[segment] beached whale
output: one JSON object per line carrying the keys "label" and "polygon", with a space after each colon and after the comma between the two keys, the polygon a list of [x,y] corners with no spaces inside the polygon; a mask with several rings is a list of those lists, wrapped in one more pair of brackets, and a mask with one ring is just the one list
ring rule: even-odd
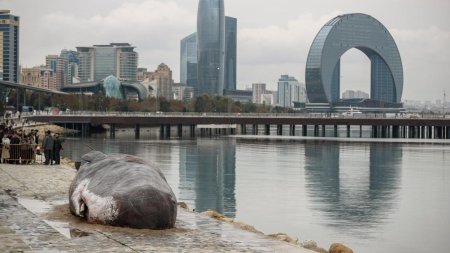
{"label": "beached whale", "polygon": [[69,194],[70,210],[73,215],[83,217],[90,223],[136,228],[163,229],[174,228],[177,212],[177,199],[162,173],[159,169],[137,157],[131,155],[119,154],[109,155],[96,151],[81,156],[87,163],[80,168],[70,187]]}

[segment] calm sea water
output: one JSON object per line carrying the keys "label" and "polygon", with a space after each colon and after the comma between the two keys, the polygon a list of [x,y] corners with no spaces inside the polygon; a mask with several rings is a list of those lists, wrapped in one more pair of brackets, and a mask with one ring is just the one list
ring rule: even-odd
{"label": "calm sea water", "polygon": [[191,209],[198,211],[213,209],[254,226],[265,233],[285,232],[302,240],[312,239],[327,249],[332,242],[342,242],[358,252],[447,252],[450,247],[448,232],[450,228],[450,145],[427,145],[376,143],[352,143],[344,142],[243,140],[232,138],[181,140],[154,140],[136,141],[125,138],[116,140],[102,139],[68,139],[64,144],[66,156],[79,161],[81,155],[89,150],[88,146],[109,153],[127,153],[139,156],[152,162],[161,168],[179,200],[187,203]]}

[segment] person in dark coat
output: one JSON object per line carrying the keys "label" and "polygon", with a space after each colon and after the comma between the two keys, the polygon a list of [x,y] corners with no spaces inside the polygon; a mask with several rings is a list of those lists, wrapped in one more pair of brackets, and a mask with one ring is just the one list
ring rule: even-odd
{"label": "person in dark coat", "polygon": [[45,160],[44,164],[47,165],[51,165],[52,163],[53,158],[54,142],[52,135],[50,130],[48,130],[42,144],[42,149],[44,150]]}
{"label": "person in dark coat", "polygon": [[56,164],[60,164],[60,153],[62,149],[63,151],[62,143],[61,139],[59,137],[59,133],[55,133],[54,138],[53,155],[53,159],[55,163]]}

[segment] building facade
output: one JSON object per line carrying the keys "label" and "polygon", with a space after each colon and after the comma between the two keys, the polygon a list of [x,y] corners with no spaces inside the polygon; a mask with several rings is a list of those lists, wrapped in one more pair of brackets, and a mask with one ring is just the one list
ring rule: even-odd
{"label": "building facade", "polygon": [[155,81],[157,86],[157,97],[163,97],[169,100],[173,99],[172,87],[174,82],[173,83],[172,73],[171,69],[165,64],[163,63],[162,62],[154,72],[147,72],[145,75],[144,81],[149,82]]}
{"label": "building facade", "polygon": [[254,83],[256,84],[252,84],[253,99],[252,102],[256,104],[262,104],[263,99],[262,97],[266,92],[266,84],[264,83]]}
{"label": "building facade", "polygon": [[197,74],[198,76],[197,46],[197,33],[194,33],[181,40],[180,45],[180,83],[185,84],[196,89],[198,84],[198,79]]}
{"label": "building facade", "polygon": [[224,89],[229,90],[236,90],[236,85],[237,79],[236,81],[237,72],[236,74],[237,66],[236,68],[237,60],[237,19],[232,17],[227,16],[225,19],[225,46],[226,44],[225,53],[225,72]]}
{"label": "building facade", "polygon": [[19,80],[19,38],[20,18],[11,14],[9,10],[0,10],[0,80],[8,81],[17,83]]}
{"label": "building facade", "polygon": [[197,29],[198,59],[198,95],[206,94],[211,95],[223,95],[225,76],[225,27],[224,4],[224,0],[200,0],[198,8]]}
{"label": "building facade", "polygon": [[365,14],[356,13],[338,16],[329,21],[319,32],[312,44],[307,60],[305,77],[309,101],[312,103],[324,103],[331,104],[339,99],[340,95],[340,59],[342,55],[350,49],[355,48],[363,52],[371,61],[371,99],[377,101],[384,103],[398,104],[401,100],[403,89],[403,69],[400,54],[396,44],[392,36],[384,25],[374,18]]}
{"label": "building facade", "polygon": [[20,83],[28,85],[35,87],[56,90],[56,76],[53,71],[52,69],[49,69],[44,66],[35,66],[37,67],[29,68],[22,68],[21,71],[21,78]]}
{"label": "building facade", "polygon": [[68,59],[67,60],[67,62],[68,66],[64,68],[69,70],[66,76],[65,75],[66,79],[65,83],[68,84],[73,84],[74,80],[78,80],[78,72],[80,61],[79,57],[77,52],[72,50],[67,50],[65,49],[61,51],[60,56],[60,57]]}
{"label": "building facade", "polygon": [[46,68],[51,69],[55,75],[56,77],[56,81],[55,90],[61,90],[64,86],[69,85],[68,80],[70,79],[69,66],[68,58],[64,57],[60,57],[59,55],[48,55],[46,58]]}
{"label": "building facade", "polygon": [[108,45],[95,45],[92,47],[77,47],[80,64],[78,72],[79,79],[83,82],[92,81],[100,81],[111,75],[116,77],[122,81],[136,81],[137,79],[138,53],[134,51],[135,47],[127,43],[111,43]]}
{"label": "building facade", "polygon": [[305,85],[299,83],[294,77],[287,75],[282,75],[278,82],[278,104],[283,107],[287,107],[290,108],[294,106],[294,102],[301,102],[306,103],[306,92]]}
{"label": "building facade", "polygon": [[346,90],[342,95],[342,99],[352,99],[356,98],[369,99],[369,97],[370,97],[368,93],[358,90],[357,91],[351,90]]}

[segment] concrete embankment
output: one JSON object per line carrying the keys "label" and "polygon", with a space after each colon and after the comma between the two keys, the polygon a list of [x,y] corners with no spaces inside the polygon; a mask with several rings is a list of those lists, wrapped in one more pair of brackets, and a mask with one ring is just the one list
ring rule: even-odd
{"label": "concrete embankment", "polygon": [[260,233],[250,232],[243,229],[238,225],[210,218],[206,215],[195,213],[179,208],[176,228],[164,231],[140,230],[124,228],[118,228],[88,224],[69,213],[67,196],[68,188],[75,174],[75,170],[66,165],[56,166],[48,166],[34,165],[28,166],[4,164],[0,164],[0,252],[290,252],[309,253],[314,252],[294,244],[274,239]]}

